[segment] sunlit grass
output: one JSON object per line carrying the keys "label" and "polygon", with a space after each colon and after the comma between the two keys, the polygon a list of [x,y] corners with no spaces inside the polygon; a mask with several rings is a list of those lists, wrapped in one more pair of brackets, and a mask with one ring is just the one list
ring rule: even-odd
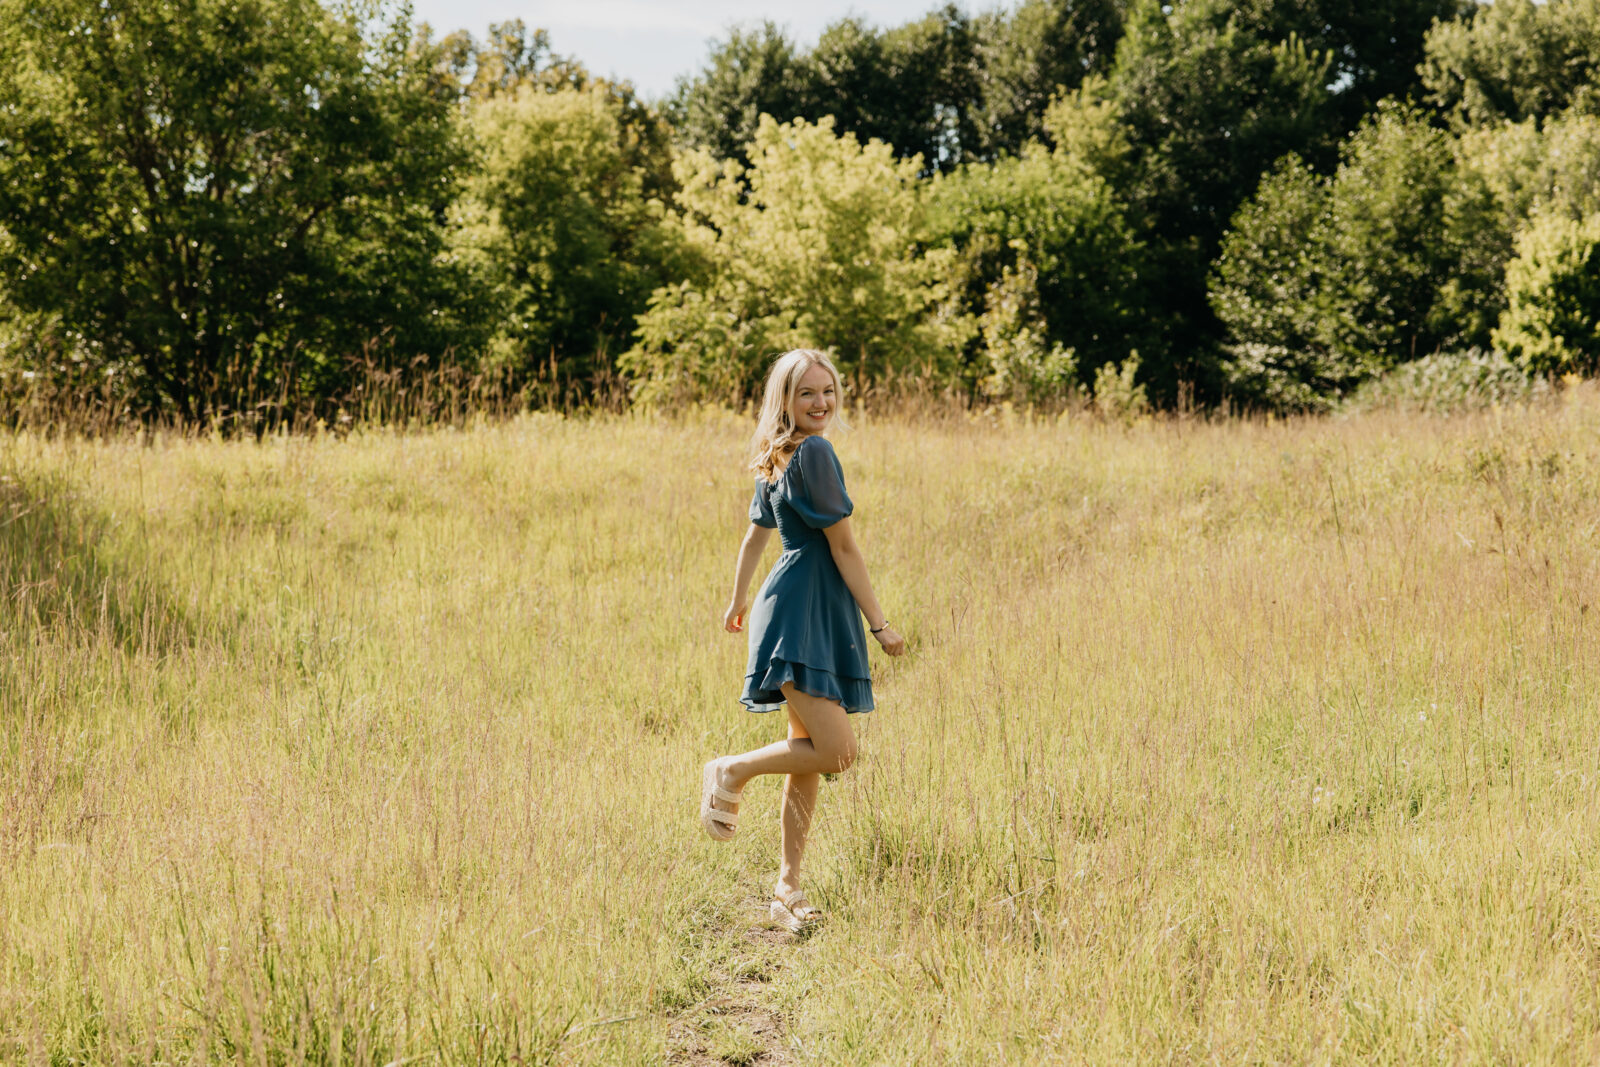
{"label": "sunlit grass", "polygon": [[[694,820],[701,762],[774,737],[782,721],[739,710],[744,641],[718,630],[749,494],[740,418],[536,418],[454,432],[220,440],[0,441],[0,1060],[75,1062],[642,1062],[684,1055],[681,1034],[701,1033],[697,1057],[757,1063],[772,1040],[795,1062],[1155,1061],[1591,1061],[1600,1055],[1600,752],[1594,598],[1600,594],[1600,394],[1577,387],[1549,404],[1445,419],[1381,413],[1324,421],[1108,424],[1005,416],[867,419],[839,444],[879,597],[913,643],[905,660],[875,663],[879,710],[865,719],[858,767],[825,786],[808,872],[827,927],[798,945],[748,942],[777,863],[776,782],[756,782],[738,840],[714,846]],[[716,1014],[731,982],[755,989],[783,1034]]]}

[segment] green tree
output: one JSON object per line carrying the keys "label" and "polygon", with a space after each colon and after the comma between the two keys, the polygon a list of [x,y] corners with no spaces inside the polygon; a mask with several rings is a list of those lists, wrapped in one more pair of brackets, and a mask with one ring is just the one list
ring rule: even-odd
{"label": "green tree", "polygon": [[1569,112],[1543,120],[1534,118],[1463,130],[1456,149],[1464,169],[1491,190],[1512,229],[1518,228],[1537,212],[1558,213],[1576,220],[1600,210],[1600,116]]}
{"label": "green tree", "polygon": [[1439,23],[1427,36],[1421,75],[1431,101],[1462,125],[1476,125],[1548,117],[1568,109],[1593,112],[1600,104],[1600,0],[1550,0],[1541,4],[1527,0],[1500,0],[1479,6],[1471,18]]}
{"label": "green tree", "polygon": [[1213,347],[1219,330],[1206,299],[1206,274],[1230,218],[1272,162],[1288,152],[1305,152],[1331,136],[1332,114],[1327,82],[1329,60],[1295,39],[1273,41],[1252,29],[1231,4],[1218,0],[1191,0],[1167,10],[1150,0],[1130,14],[1112,73],[1104,83],[1088,83],[1074,103],[1079,113],[1101,108],[1121,125],[1127,150],[1115,159],[1117,174],[1106,174],[1129,204],[1130,216],[1149,249],[1145,271],[1152,299],[1145,314],[1163,326],[1166,337],[1159,349],[1146,350],[1142,364],[1154,397],[1170,401],[1184,381],[1198,383],[1204,397],[1216,394]]}
{"label": "green tree", "polygon": [[612,370],[612,355],[630,335],[651,291],[666,281],[674,252],[673,231],[664,224],[664,203],[646,193],[648,169],[634,162],[636,144],[626,136],[622,105],[603,83],[549,92],[530,84],[515,92],[495,94],[474,108],[471,122],[482,153],[460,208],[460,248],[487,286],[497,312],[490,362],[522,377],[552,361],[558,377],[585,392],[602,384]]}
{"label": "green tree", "polygon": [[1385,366],[1430,353],[1444,346],[1470,343],[1438,301],[1447,284],[1460,277],[1461,243],[1452,232],[1452,207],[1457,191],[1457,173],[1451,139],[1415,110],[1388,106],[1381,109],[1343,149],[1340,167],[1329,187],[1329,228],[1323,237],[1332,261],[1339,264],[1329,343],[1352,359],[1367,358]]}
{"label": "green tree", "polygon": [[752,29],[733,28],[726,40],[714,46],[706,68],[695,78],[681,78],[667,111],[685,144],[705,149],[718,159],[741,159],[744,147],[753,141],[763,115],[771,115],[785,121],[807,112],[806,79],[795,45],[778,25],[769,20]]}
{"label": "green tree", "polygon": [[1600,211],[1600,116],[1569,111],[1556,117],[1465,129],[1454,145],[1458,171],[1445,202],[1447,228],[1462,260],[1441,294],[1441,310],[1475,346],[1484,344],[1497,316],[1502,316],[1508,297],[1505,272],[1513,253],[1513,237],[1540,216],[1560,216],[1577,223]]}
{"label": "green tree", "polygon": [[1198,262],[1207,261],[1234,210],[1276,159],[1329,136],[1328,58],[1308,50],[1300,39],[1276,40],[1256,34],[1223,0],[1191,0],[1166,13],[1151,0],[1130,19],[1107,90],[1116,104],[1132,150],[1133,198],[1150,217],[1155,234],[1166,241],[1193,246]]}
{"label": "green tree", "polygon": [[1361,379],[1364,368],[1329,343],[1331,280],[1337,269],[1327,247],[1329,198],[1323,182],[1298,156],[1288,155],[1261,182],[1254,197],[1239,208],[1212,272],[1210,296],[1216,315],[1228,328],[1230,340],[1223,366],[1230,392],[1240,400],[1281,410],[1315,410]]}
{"label": "green tree", "polygon": [[139,407],[192,419],[216,415],[243,394],[316,395],[341,386],[350,357],[378,339],[400,356],[441,357],[474,340],[478,319],[463,273],[444,260],[443,216],[465,157],[454,122],[455,90],[438,75],[434,51],[414,48],[405,19],[384,25],[350,11],[334,13],[309,0],[0,0],[0,212],[10,239],[0,246],[0,286],[22,314],[51,316],[81,359],[123,377]]}
{"label": "green tree", "polygon": [[763,112],[781,120],[834,118],[838,130],[891,144],[902,159],[920,155],[929,171],[947,171],[964,162],[1017,152],[1040,131],[1042,113],[1054,94],[1076,87],[1087,75],[1110,68],[1126,0],[1027,0],[1012,11],[991,11],[972,17],[950,2],[898,27],[882,29],[854,16],[829,24],[813,49],[800,50],[771,22],[752,30],[735,30],[714,49],[708,65],[696,77],[680,81],[671,111],[686,143],[706,148],[719,158],[737,158]]}
{"label": "green tree", "polygon": [[1509,265],[1505,276],[1509,302],[1493,335],[1495,343],[1530,372],[1543,374],[1574,373],[1593,375],[1600,367],[1600,212],[1578,220],[1558,214],[1540,214],[1516,237],[1516,256]]}
{"label": "green tree", "polygon": [[1032,145],[1019,156],[970,165],[933,183],[928,192],[928,242],[958,252],[958,268],[952,279],[969,315],[984,316],[983,348],[970,342],[963,361],[969,377],[1014,394],[1013,381],[1029,382],[1030,374],[1005,370],[1012,357],[997,355],[993,342],[1001,336],[1012,337],[1025,328],[1039,340],[1041,354],[1057,348],[1073,352],[1075,368],[1086,374],[1107,361],[1121,359],[1151,337],[1147,324],[1140,321],[1146,299],[1139,279],[1143,252],[1109,183],[1068,152]]}
{"label": "green tree", "polygon": [[798,76],[802,88],[797,112],[783,119],[799,117],[813,121],[825,115],[833,118],[837,130],[850,132],[862,140],[874,137],[901,150],[911,147],[883,134],[884,125],[897,126],[901,113],[905,111],[904,102],[898,99],[901,89],[891,68],[883,34],[860,17],[848,17],[827,25],[815,46],[798,59]]}
{"label": "green tree", "polygon": [[692,396],[726,400],[753,395],[770,355],[806,344],[833,350],[844,373],[864,385],[913,372],[937,378],[950,370],[947,357],[971,326],[960,317],[945,318],[951,257],[946,251],[922,255],[915,241],[923,226],[917,160],[897,160],[890,146],[835,133],[833,121],[780,123],[765,115],[748,150],[749,166],[698,150],[678,160],[684,239],[699,261],[688,280],[656,289],[638,325],[637,342],[618,362],[639,384],[639,397]]}
{"label": "green tree", "polygon": [[993,10],[976,17],[974,28],[978,82],[976,127],[978,139],[967,152],[967,158],[988,160],[1020,152],[1028,142],[1045,137],[1044,116],[1051,101],[1064,92],[1078,88],[1087,76],[1104,75],[1111,69],[1122,30],[1128,0],[1026,0],[1012,9]]}
{"label": "green tree", "polygon": [[1212,274],[1210,298],[1232,341],[1224,369],[1237,393],[1274,406],[1308,407],[1383,368],[1440,350],[1484,342],[1499,305],[1499,275],[1506,238],[1503,220],[1488,189],[1458,167],[1451,138],[1414,109],[1385,104],[1343,147],[1341,165],[1330,179],[1319,178],[1296,158],[1283,161],[1236,216]]}
{"label": "green tree", "polygon": [[969,155],[978,141],[971,102],[977,95],[977,72],[973,64],[974,40],[971,19],[955,5],[947,5],[918,20],[881,32],[855,17],[831,24],[801,62],[804,103],[799,116],[813,120],[832,115],[839,131],[852,133],[860,140],[878,139],[892,146],[902,158],[921,157],[930,171],[951,168]]}
{"label": "green tree", "polygon": [[548,31],[541,29],[530,30],[520,18],[491,24],[481,44],[466,30],[453,31],[441,42],[445,61],[468,97],[479,101],[531,86],[554,92],[562,88],[583,88],[590,80],[587,71],[573,59],[553,52]]}
{"label": "green tree", "polygon": [[[520,18],[492,24],[482,43],[465,30],[451,32],[437,44],[438,66],[460,88],[468,105],[523,91],[558,92],[564,90],[604,92],[619,126],[618,139],[627,166],[638,169],[644,195],[664,199],[674,191],[671,164],[672,125],[659,109],[641,98],[631,82],[594,77],[578,60],[552,52],[548,31],[541,29],[530,30]],[[424,24],[418,32],[426,48],[430,42],[431,28]]]}
{"label": "green tree", "polygon": [[1427,35],[1435,22],[1448,22],[1470,13],[1476,6],[1474,0],[1390,0],[1381,4],[1364,0],[1245,0],[1234,5],[1234,14],[1242,26],[1261,39],[1275,41],[1296,37],[1309,49],[1329,58],[1328,81],[1336,132],[1352,131],[1382,99],[1415,96],[1421,85],[1417,67],[1423,60]]}

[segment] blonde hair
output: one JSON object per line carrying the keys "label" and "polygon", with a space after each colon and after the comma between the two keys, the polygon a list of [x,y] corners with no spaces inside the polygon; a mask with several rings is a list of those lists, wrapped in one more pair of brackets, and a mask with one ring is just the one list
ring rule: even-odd
{"label": "blonde hair", "polygon": [[825,352],[813,349],[794,349],[776,358],[767,375],[758,421],[751,443],[750,469],[771,483],[782,471],[803,438],[794,425],[791,410],[800,380],[812,366],[819,365],[827,370],[832,379],[836,395],[833,422],[845,429],[849,428],[842,417],[843,382],[836,367]]}

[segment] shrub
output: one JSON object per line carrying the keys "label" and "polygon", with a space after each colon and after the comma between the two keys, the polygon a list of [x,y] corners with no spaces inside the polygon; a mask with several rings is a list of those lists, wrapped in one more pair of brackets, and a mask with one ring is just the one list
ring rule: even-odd
{"label": "shrub", "polygon": [[1096,370],[1093,392],[1094,408],[1104,417],[1129,422],[1148,413],[1150,408],[1145,385],[1136,383],[1141,363],[1139,353],[1135,352],[1119,364],[1107,363]]}
{"label": "shrub", "polygon": [[1548,380],[1528,375],[1524,368],[1501,352],[1474,348],[1461,351],[1435,354],[1405,363],[1363,383],[1344,401],[1343,409],[1351,412],[1381,408],[1440,414],[1532,399],[1549,391]]}
{"label": "shrub", "polygon": [[1600,212],[1577,221],[1558,215],[1538,215],[1516,238],[1516,256],[1506,270],[1508,305],[1495,332],[1495,342],[1532,374],[1592,373],[1600,368]]}
{"label": "shrub", "polygon": [[1247,409],[1260,408],[1280,412],[1310,413],[1331,410],[1341,392],[1361,378],[1348,363],[1324,348],[1311,347],[1297,348],[1253,342],[1226,345],[1223,368],[1231,399],[1236,407]]}
{"label": "shrub", "polygon": [[986,309],[979,322],[989,371],[981,383],[985,394],[993,398],[1031,404],[1062,402],[1076,389],[1078,368],[1074,352],[1048,340],[1048,331],[1039,312],[1038,270],[1024,257],[1015,268],[1004,267],[1001,278],[987,290]]}

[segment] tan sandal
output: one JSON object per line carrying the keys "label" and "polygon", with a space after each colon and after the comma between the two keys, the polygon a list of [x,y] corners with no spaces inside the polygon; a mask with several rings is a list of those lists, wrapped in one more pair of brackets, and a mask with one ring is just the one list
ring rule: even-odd
{"label": "tan sandal", "polygon": [[714,807],[713,800],[720,800],[729,804],[741,804],[742,793],[729,791],[718,784],[721,759],[717,758],[707,763],[703,769],[700,820],[707,834],[716,841],[729,841],[736,833],[738,813]]}
{"label": "tan sandal", "polygon": [[781,895],[775,894],[769,910],[772,921],[787,928],[794,933],[799,933],[821,920],[822,913],[810,904],[801,890],[795,889]]}

